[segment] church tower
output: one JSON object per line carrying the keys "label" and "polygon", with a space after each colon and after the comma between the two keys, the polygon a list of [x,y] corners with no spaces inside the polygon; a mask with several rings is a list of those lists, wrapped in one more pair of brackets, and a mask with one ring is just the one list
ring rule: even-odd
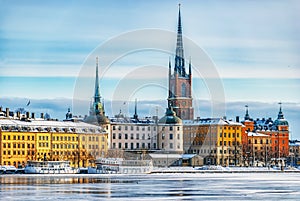
{"label": "church tower", "polygon": [[96,57],[96,70],[94,95],[93,100],[93,102],[90,107],[89,115],[85,120],[85,122],[94,124],[99,125],[109,124],[110,123],[108,118],[105,115],[104,106],[101,101],[101,98],[99,86],[98,67],[98,57]]}
{"label": "church tower", "polygon": [[180,3],[179,6],[178,23],[177,34],[176,53],[175,58],[174,71],[172,75],[171,62],[169,60],[169,88],[168,105],[172,107],[176,113],[177,116],[184,120],[194,120],[194,109],[192,105],[192,90],[191,88],[192,82],[191,59],[190,59],[188,68],[190,69],[187,74],[185,67],[184,48],[183,50],[182,30],[181,19],[180,7]]}

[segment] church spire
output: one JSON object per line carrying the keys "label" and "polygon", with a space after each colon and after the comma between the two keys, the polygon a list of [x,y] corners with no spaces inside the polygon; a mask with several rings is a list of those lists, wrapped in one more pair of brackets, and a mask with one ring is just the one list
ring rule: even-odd
{"label": "church spire", "polygon": [[186,74],[184,66],[184,53],[183,48],[182,31],[181,18],[180,7],[180,3],[179,5],[178,21],[177,36],[176,51],[175,62],[175,66],[174,70],[178,72],[179,74],[179,76],[181,76],[185,77]]}
{"label": "church spire", "polygon": [[278,115],[278,119],[284,119],[284,116],[282,110],[282,103],[281,102],[277,103],[281,106],[280,107]]}
{"label": "church spire", "polygon": [[101,101],[100,98],[101,98],[99,89],[99,85],[98,70],[98,57],[96,57],[96,72],[95,87],[94,102],[95,103],[97,103]]}
{"label": "church spire", "polygon": [[189,75],[191,78],[192,72],[192,71],[191,68],[192,70],[191,58],[190,56],[189,65]]}
{"label": "church spire", "polygon": [[137,120],[138,119],[137,110],[137,99],[135,99],[135,112],[133,118]]}
{"label": "church spire", "polygon": [[248,105],[245,105],[246,111],[246,113],[244,119],[246,120],[250,120],[250,116],[248,110]]}

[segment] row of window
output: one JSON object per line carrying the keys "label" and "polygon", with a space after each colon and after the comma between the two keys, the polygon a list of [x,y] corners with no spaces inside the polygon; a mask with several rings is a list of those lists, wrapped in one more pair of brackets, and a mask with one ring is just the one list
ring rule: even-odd
{"label": "row of window", "polygon": [[236,143],[233,141],[234,142],[228,141],[228,144],[227,141],[220,141],[219,145],[220,143],[220,146],[239,146],[240,144],[240,143],[238,140]]}
{"label": "row of window", "polygon": [[[22,149],[26,148],[26,144],[24,143],[17,143],[19,144],[15,143],[3,143],[3,148],[9,148],[13,147],[14,148],[24,148]],[[27,144],[27,148],[33,148],[36,146],[33,144]]]}
{"label": "row of window", "polygon": [[9,155],[13,155],[22,156],[29,155],[33,155],[36,153],[33,151],[27,151],[27,152],[23,150],[24,151],[18,150],[20,151],[13,150],[15,151],[7,150],[8,151],[4,150],[3,153],[3,155],[6,155],[4,156]]}
{"label": "row of window", "polygon": [[[186,126],[185,125],[184,130],[198,130],[206,132],[208,132],[209,128],[212,132],[217,130],[218,129],[214,126],[208,127],[204,127],[204,128],[200,126],[194,126],[188,127],[190,126]],[[223,127],[223,130],[234,130],[241,131],[241,128],[239,127]],[[221,127],[220,129],[222,129]]]}
{"label": "row of window", "polygon": [[[163,142],[161,145],[161,149],[167,149],[165,148],[174,149],[173,143],[168,143],[169,145],[169,147],[165,147],[165,145]],[[180,144],[178,143],[177,145],[177,149],[180,149]]]}
{"label": "row of window", "polygon": [[[254,140],[250,139],[248,141],[249,144],[255,143],[253,144],[270,144],[268,143],[272,144],[272,140],[271,139],[269,140],[267,139],[266,138],[265,143],[262,139],[260,140],[255,139],[253,143],[253,141]],[[276,143],[274,144],[278,144],[278,141],[277,140],[273,141]],[[282,140],[282,144],[285,144],[285,140]]]}
{"label": "row of window", "polygon": [[[123,139],[123,138],[127,140],[129,136],[129,135],[125,133],[123,137],[123,134],[121,133],[118,134],[118,139]],[[139,140],[140,138],[140,134],[137,134],[133,135],[135,134],[130,134],[130,139],[134,139]],[[145,140],[146,136],[145,134],[142,134],[141,137],[142,140]],[[114,133],[113,132],[112,139],[116,139],[116,133]],[[148,134],[147,139],[149,140],[151,139],[150,134]],[[135,139],[134,137],[135,135]]]}
{"label": "row of window", "polygon": [[[78,145],[76,144],[52,144],[52,148],[61,149],[78,149]],[[49,144],[47,143],[46,143],[47,145]]]}
{"label": "row of window", "polygon": [[[170,126],[169,129],[169,131],[173,131],[173,126]],[[180,127],[178,125],[177,127],[177,131],[180,131]],[[162,131],[164,131],[166,127],[162,127]]]}
{"label": "row of window", "polygon": [[[255,150],[258,150],[258,147],[257,146],[251,147],[253,146],[248,146],[248,149],[251,150],[252,150],[253,147]],[[268,149],[266,150],[273,151],[273,148],[271,147],[265,147]],[[285,147],[284,146],[279,148],[281,148],[281,150],[285,150]],[[265,148],[264,147],[260,147],[260,150],[265,150]],[[278,151],[278,147],[274,147],[274,150],[277,151]]]}
{"label": "row of window", "polygon": [[34,136],[30,136],[28,135],[26,139],[24,135],[20,136],[22,135],[13,135],[11,138],[11,135],[3,135],[3,140],[23,140],[24,142],[25,139],[30,140],[34,140]]}
{"label": "row of window", "polygon": [[[228,150],[228,154],[239,154],[239,150]],[[227,154],[227,150],[220,150],[220,154]]]}
{"label": "row of window", "polygon": [[[12,135],[14,136],[8,135],[3,135],[3,140],[22,140],[24,141],[25,139],[34,141],[35,140],[34,136],[27,136],[27,137],[23,135],[22,136],[18,135]],[[78,141],[78,137],[72,136],[74,137],[68,136],[53,136],[52,139],[54,141]],[[86,139],[90,141],[97,141],[99,140],[98,137],[91,136],[87,137],[82,136],[82,141],[85,141]],[[49,140],[49,136],[40,136],[37,138],[41,141],[47,141]],[[101,138],[103,142],[105,141],[105,137],[104,136]]]}
{"label": "row of window", "polygon": [[[169,135],[169,138],[167,139],[172,140],[174,139],[174,136],[171,132]],[[166,139],[166,134],[162,133],[162,140]],[[177,139],[180,140],[180,134],[177,134]]]}
{"label": "row of window", "polygon": [[[135,131],[133,130],[139,131],[141,127],[142,132],[143,131],[147,130],[150,131],[151,131],[151,127],[149,126],[129,126],[125,125],[124,128],[125,131],[129,130],[129,127],[131,131]],[[122,130],[122,126],[117,126],[113,125],[112,128],[112,130],[120,130],[118,131]],[[153,126],[153,131],[156,131],[156,126]]]}
{"label": "row of window", "polygon": [[[91,136],[88,137],[82,136],[82,141],[92,141],[96,142],[94,141],[98,142],[99,141],[99,137]],[[105,141],[105,137],[103,135],[101,138],[102,143],[103,142]]]}
{"label": "row of window", "polygon": [[[114,149],[119,148],[117,149],[141,149],[139,148],[146,149],[156,149],[156,143],[153,143],[153,147],[152,148],[150,143],[147,144],[145,143],[118,143],[119,144],[113,143],[112,146],[113,144],[112,148]],[[118,147],[117,146],[118,144]]]}
{"label": "row of window", "polygon": [[[235,138],[235,137],[239,138],[240,136],[240,134],[239,133],[235,134],[237,133],[232,133],[232,136],[231,133],[228,133],[228,138],[232,138],[230,137]],[[227,136],[227,134],[225,133],[223,133],[223,136],[221,132],[219,136],[222,137],[226,138]]]}

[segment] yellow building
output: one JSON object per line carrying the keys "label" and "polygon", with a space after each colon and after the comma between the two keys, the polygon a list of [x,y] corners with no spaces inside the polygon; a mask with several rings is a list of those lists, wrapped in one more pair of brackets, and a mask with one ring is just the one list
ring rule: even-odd
{"label": "yellow building", "polygon": [[18,116],[9,116],[8,119],[5,115],[0,116],[0,165],[5,165],[24,166],[28,160],[36,160],[40,161],[47,160],[52,160],[56,161],[63,160],[69,160],[72,167],[86,167],[97,158],[106,155],[108,147],[108,133],[100,127],[82,122],[66,121],[50,121],[39,118],[30,118]]}
{"label": "yellow building", "polygon": [[242,145],[241,141],[242,135],[242,124],[237,122],[230,121],[220,118],[208,118],[206,119],[199,119],[190,121],[190,120],[183,121],[183,137],[184,147],[185,153],[196,154],[201,155],[204,159],[204,164],[211,165],[221,165],[225,166],[232,165],[240,165],[242,161],[241,159],[242,155]]}

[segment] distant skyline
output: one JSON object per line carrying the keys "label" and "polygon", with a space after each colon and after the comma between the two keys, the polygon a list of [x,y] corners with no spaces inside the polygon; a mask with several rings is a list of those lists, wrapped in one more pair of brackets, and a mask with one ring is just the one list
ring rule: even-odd
{"label": "distant skyline", "polygon": [[[1,1],[0,2],[0,105],[6,107],[5,103],[14,108],[23,107],[18,101],[8,101],[17,98],[31,101],[31,109],[40,111],[47,110],[51,112],[60,119],[65,111],[56,111],[59,102],[61,108],[66,108],[71,106],[77,78],[88,56],[96,49],[110,39],[131,31],[152,28],[176,32],[178,8],[178,2],[173,1],[52,1]],[[299,129],[300,107],[300,25],[298,21],[300,14],[300,1],[246,1],[242,2],[228,1],[203,1],[191,0],[181,2],[183,34],[204,50],[214,63],[224,86],[225,99],[229,116],[235,116],[243,114],[245,104],[253,105],[254,118],[270,116],[276,118],[278,111],[278,101],[283,102],[283,109],[285,116],[290,122],[293,135],[300,137]],[[166,53],[154,51],[144,51],[131,54],[117,61],[100,79],[100,88],[101,94],[109,103],[113,98],[113,94],[118,84],[128,72],[143,66],[167,66],[170,55]],[[165,100],[165,105],[161,105],[161,114],[166,106],[167,93],[164,89],[153,86],[138,91],[132,99],[137,98],[143,102]],[[194,79],[193,91],[196,99],[204,100],[205,104],[199,103],[199,110],[196,114],[202,116],[209,116],[208,108],[203,108],[210,99],[209,92],[199,75],[195,74]],[[87,91],[93,96],[94,80],[92,76],[90,80],[91,86]],[[167,74],[154,75],[159,79],[167,81]],[[175,51],[176,41],[171,41],[169,49]],[[87,102],[80,112],[87,113],[89,105]],[[187,60],[190,55],[190,51],[185,47],[185,56]],[[108,54],[115,54],[116,49],[111,49]],[[125,41],[121,41],[120,46],[128,45]],[[100,72],[101,70],[101,55],[99,55]],[[232,103],[240,104],[233,107]],[[172,56],[170,62],[175,62]],[[262,112],[256,117],[258,111]]]}

